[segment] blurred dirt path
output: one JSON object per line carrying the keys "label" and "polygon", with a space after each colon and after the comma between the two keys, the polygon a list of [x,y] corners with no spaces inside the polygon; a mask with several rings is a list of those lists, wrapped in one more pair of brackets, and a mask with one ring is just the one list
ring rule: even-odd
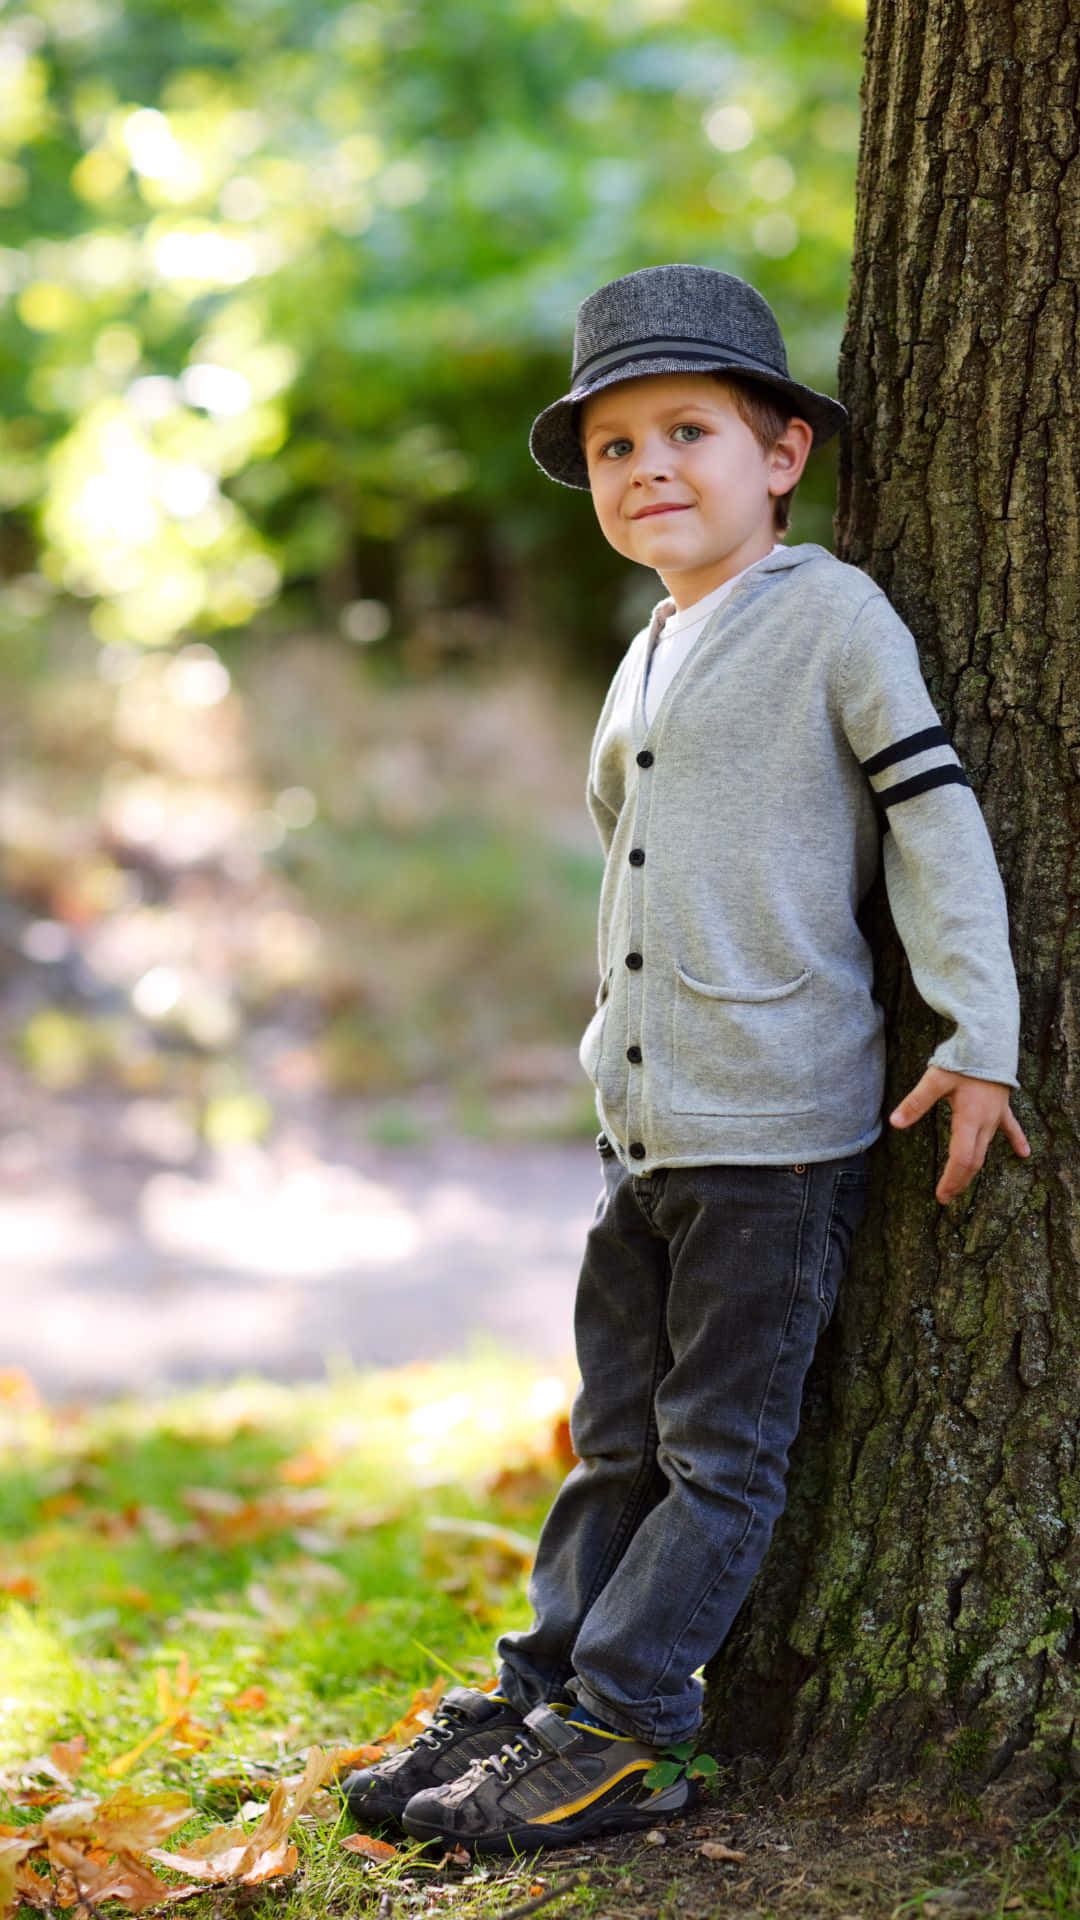
{"label": "blurred dirt path", "polygon": [[38,1101],[21,1085],[19,1111],[0,1099],[0,1368],[22,1368],[50,1399],[146,1391],[254,1371],[283,1381],[323,1377],[327,1364],[392,1365],[462,1350],[481,1336],[556,1364],[572,1353],[572,1300],[582,1242],[601,1185],[592,1145],[504,1145],[448,1138],[415,1148],[343,1143],[333,1110],[280,1130],[272,1147],[191,1152],[170,1111],[153,1103],[74,1097]]}

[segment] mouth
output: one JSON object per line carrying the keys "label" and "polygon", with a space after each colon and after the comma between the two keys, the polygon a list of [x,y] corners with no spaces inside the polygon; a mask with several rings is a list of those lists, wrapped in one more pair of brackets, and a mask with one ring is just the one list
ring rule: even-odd
{"label": "mouth", "polygon": [[636,520],[689,510],[691,503],[666,503],[648,507],[630,517]]}

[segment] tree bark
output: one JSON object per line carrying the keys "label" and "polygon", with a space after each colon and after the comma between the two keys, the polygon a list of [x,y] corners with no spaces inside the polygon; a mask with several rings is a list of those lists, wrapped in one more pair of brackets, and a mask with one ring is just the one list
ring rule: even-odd
{"label": "tree bark", "polygon": [[[1023,1008],[1019,1111],[1034,1150],[1025,1164],[999,1138],[970,1193],[943,1210],[932,1196],[948,1135],[946,1110],[877,1145],[874,1194],[839,1312],[814,1365],[784,1518],[751,1598],[709,1674],[709,1750],[746,1756],[749,1739],[776,1786],[833,1783],[860,1793],[879,1781],[921,1778],[930,1789],[1045,1788],[1080,1771],[1080,1156],[1078,1152],[1080,744],[1080,372],[1076,332],[1080,259],[1080,15],[1075,0],[871,0],[867,32],[853,277],[839,383],[852,423],[839,477],[838,552],[878,580],[916,635],[931,693],[984,810],[1007,890]],[[891,1052],[886,1111],[916,1082],[940,1031],[911,984],[879,884],[866,909]]]}

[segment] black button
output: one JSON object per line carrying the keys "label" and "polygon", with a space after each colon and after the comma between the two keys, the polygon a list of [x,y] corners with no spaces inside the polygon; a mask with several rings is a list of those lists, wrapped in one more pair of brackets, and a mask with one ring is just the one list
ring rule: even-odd
{"label": "black button", "polygon": [[633,848],[628,855],[629,863],[635,867],[640,867],[644,865],[645,861],[645,851],[641,848]]}
{"label": "black button", "polygon": [[644,1144],[640,1142],[634,1142],[630,1144],[629,1151],[630,1157],[636,1160],[643,1160],[646,1156],[646,1148]]}
{"label": "black button", "polygon": [[628,968],[632,970],[640,970],[643,965],[643,956],[638,952],[630,952],[625,959],[625,963]]}
{"label": "black button", "polygon": [[631,1045],[627,1050],[627,1059],[632,1064],[640,1064],[643,1058],[642,1051],[639,1045]]}
{"label": "black button", "polygon": [[641,767],[646,768],[651,766],[654,761],[654,756],[652,752],[646,749],[639,751],[636,757],[637,764]]}

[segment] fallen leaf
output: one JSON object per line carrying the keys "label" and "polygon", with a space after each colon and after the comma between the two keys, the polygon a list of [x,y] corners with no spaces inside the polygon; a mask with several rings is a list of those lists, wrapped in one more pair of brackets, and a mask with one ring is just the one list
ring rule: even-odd
{"label": "fallen leaf", "polygon": [[312,1796],[299,1818],[302,1824],[336,1823],[341,1818],[342,1806],[340,1799],[337,1795],[327,1791],[321,1791]]}
{"label": "fallen leaf", "polygon": [[170,1746],[173,1753],[185,1755],[200,1751],[210,1744],[214,1736],[212,1730],[200,1722],[185,1715],[174,1724]]}
{"label": "fallen leaf", "polygon": [[113,1852],[139,1853],[160,1842],[192,1817],[194,1810],[185,1793],[178,1791],[165,1791],[143,1795],[128,1787],[120,1789],[97,1807],[91,1830],[95,1843]]}
{"label": "fallen leaf", "polygon": [[577,1463],[577,1457],[572,1444],[569,1417],[561,1416],[553,1424],[551,1439],[551,1450],[556,1461],[568,1470]]}
{"label": "fallen leaf", "polygon": [[[132,1749],[110,1762],[105,1771],[112,1778],[122,1777],[148,1749],[171,1733],[179,1734],[181,1751],[194,1751],[207,1744],[211,1736],[208,1730],[198,1727],[198,1723],[189,1721],[187,1705],[199,1685],[199,1676],[190,1674],[186,1653],[181,1655],[174,1684],[165,1669],[159,1669],[156,1678],[159,1711],[164,1716],[159,1724]],[[182,1730],[185,1722],[196,1736],[185,1741]]]}
{"label": "fallen leaf", "polygon": [[51,1747],[49,1756],[53,1766],[69,1781],[74,1780],[85,1760],[87,1747],[87,1737],[79,1733],[69,1741],[56,1743]]}
{"label": "fallen leaf", "polygon": [[93,1859],[69,1841],[58,1838],[49,1843],[49,1858],[53,1865],[67,1870],[71,1875],[82,1901],[95,1904],[107,1899],[116,1899],[133,1913],[161,1903],[169,1893],[169,1886],[144,1865],[125,1852],[120,1853],[115,1861]]}
{"label": "fallen leaf", "polygon": [[417,1691],[405,1714],[384,1734],[377,1737],[375,1745],[388,1747],[407,1742],[424,1726],[429,1723],[431,1711],[438,1702],[445,1690],[446,1680],[440,1676],[426,1689],[422,1688]]}
{"label": "fallen leaf", "polygon": [[661,1829],[656,1828],[646,1831],[643,1837],[645,1844],[653,1846],[665,1846],[667,1842],[667,1836]]}
{"label": "fallen leaf", "polygon": [[435,1515],[425,1518],[424,1527],[429,1531],[492,1544],[509,1559],[518,1562],[525,1567],[531,1567],[536,1551],[535,1542],[524,1535],[487,1521]]}
{"label": "fallen leaf", "polygon": [[32,1380],[23,1370],[12,1368],[0,1369],[0,1402],[21,1410],[34,1410],[41,1404],[38,1392]]}
{"label": "fallen leaf", "polygon": [[250,1836],[241,1828],[217,1828],[185,1848],[170,1852],[155,1848],[148,1850],[149,1857],[194,1879],[217,1882],[228,1881],[250,1885],[294,1871],[298,1860],[297,1849],[284,1839],[291,1825],[334,1772],[335,1756],[314,1746],[308,1754],[304,1772],[297,1783],[278,1782],[271,1794],[266,1812]]}
{"label": "fallen leaf", "polygon": [[461,1866],[468,1866],[472,1864],[471,1856],[466,1848],[459,1844],[448,1851],[445,1857],[445,1863]]}
{"label": "fallen leaf", "polygon": [[81,1799],[70,1800],[46,1813],[41,1821],[40,1832],[45,1837],[54,1836],[68,1838],[80,1837],[89,1838],[93,1831],[93,1826],[100,1802],[96,1797],[88,1796]]}
{"label": "fallen leaf", "polygon": [[29,1835],[0,1839],[0,1863],[18,1864],[27,1858],[29,1854],[41,1846],[43,1842],[39,1831],[33,1830]]}
{"label": "fallen leaf", "polygon": [[381,1862],[397,1856],[399,1849],[388,1842],[382,1841],[365,1834],[352,1834],[341,1841],[342,1849],[358,1854],[373,1861]]}
{"label": "fallen leaf", "polygon": [[53,1897],[53,1884],[46,1876],[39,1875],[27,1862],[15,1867],[14,1890],[22,1902],[36,1908],[47,1910],[51,1908]]}
{"label": "fallen leaf", "polygon": [[506,1504],[512,1504],[520,1508],[524,1507],[550,1494],[551,1480],[550,1468],[533,1463],[503,1468],[486,1481],[487,1490],[491,1496]]}
{"label": "fallen leaf", "polygon": [[335,1773],[339,1775],[356,1768],[374,1763],[386,1757],[387,1748],[383,1745],[368,1743],[353,1748],[337,1749],[334,1754]]}
{"label": "fallen leaf", "polygon": [[16,1905],[17,1895],[17,1886],[16,1877],[19,1866],[14,1859],[0,1851],[0,1915],[7,1916]]}
{"label": "fallen leaf", "polygon": [[257,1685],[251,1685],[225,1703],[227,1710],[232,1713],[258,1712],[264,1710],[268,1704],[268,1695],[265,1689]]}
{"label": "fallen leaf", "polygon": [[276,1478],[289,1486],[307,1487],[323,1479],[336,1463],[339,1454],[325,1443],[316,1443],[281,1463],[276,1470]]}
{"label": "fallen leaf", "polygon": [[745,1852],[731,1848],[720,1842],[708,1840],[702,1843],[698,1850],[701,1856],[715,1861],[744,1862],[747,1856]]}
{"label": "fallen leaf", "polygon": [[17,1599],[36,1600],[40,1597],[40,1585],[28,1574],[19,1573],[0,1577],[0,1592]]}
{"label": "fallen leaf", "polygon": [[183,1490],[182,1501],[200,1520],[205,1535],[220,1546],[255,1540],[268,1533],[302,1525],[323,1514],[330,1504],[330,1495],[316,1489],[281,1487],[256,1498],[246,1498],[231,1491],[196,1487]]}

